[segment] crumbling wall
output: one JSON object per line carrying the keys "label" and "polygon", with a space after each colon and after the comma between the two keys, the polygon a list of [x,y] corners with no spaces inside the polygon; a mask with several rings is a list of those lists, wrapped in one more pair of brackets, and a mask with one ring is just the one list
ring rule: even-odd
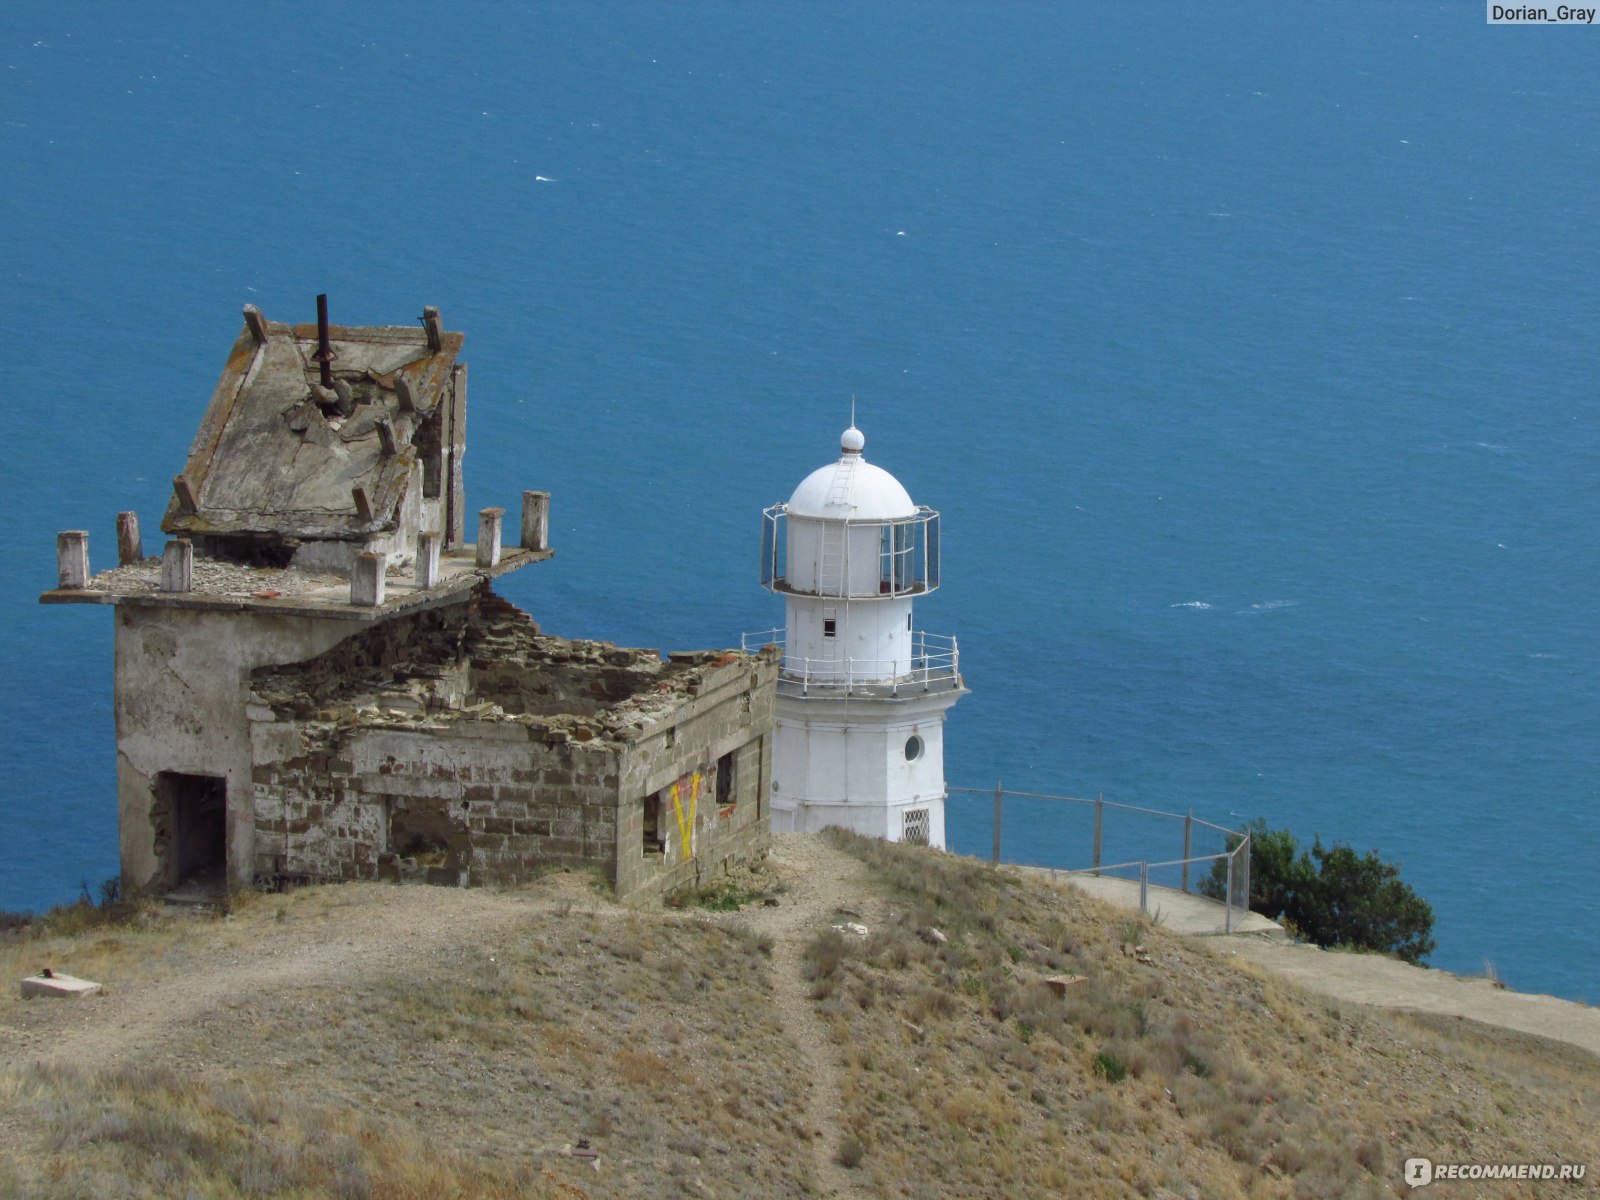
{"label": "crumbling wall", "polygon": [[456,720],[430,728],[341,727],[261,715],[252,728],[255,746],[256,874],[265,879],[391,879],[454,885],[516,884],[548,864],[591,866],[614,883],[616,755],[602,747],[549,746],[531,740],[526,727],[492,720]]}
{"label": "crumbling wall", "polygon": [[[653,652],[542,636],[528,616],[484,589],[467,604],[374,630],[308,662],[256,673],[250,714],[255,820],[253,871],[263,878],[420,880],[453,885],[513,884],[550,865],[592,866],[622,895],[658,893],[715,874],[761,850],[769,829],[770,739],[777,659],[728,653],[675,656],[666,664]],[[646,798],[660,805],[663,792],[675,799],[658,853],[645,846]]]}
{"label": "crumbling wall", "polygon": [[251,736],[246,712],[248,675],[253,667],[309,657],[328,649],[353,631],[351,622],[247,613],[222,613],[127,605],[118,608],[116,620],[114,698],[117,733],[117,790],[123,887],[129,896],[167,885],[168,876],[161,814],[155,812],[158,776],[165,772],[218,777],[225,781],[228,882],[236,886],[249,883],[255,825],[251,803]]}
{"label": "crumbling wall", "polygon": [[[680,664],[697,668],[693,694],[667,714],[643,737],[628,747],[623,759],[618,812],[617,893],[640,900],[713,879],[764,851],[770,834],[771,739],[777,659],[707,654],[674,656]],[[653,804],[659,851],[646,836]]]}

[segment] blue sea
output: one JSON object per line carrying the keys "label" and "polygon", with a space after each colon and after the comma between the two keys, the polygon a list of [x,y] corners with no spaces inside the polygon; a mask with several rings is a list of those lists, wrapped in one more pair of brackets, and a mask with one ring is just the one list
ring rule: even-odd
{"label": "blue sea", "polygon": [[[1599,30],[1489,25],[1473,3],[656,3],[8,5],[0,19],[0,308],[8,334],[0,381],[6,420],[0,698],[0,908],[40,908],[94,889],[117,869],[111,609],[37,605],[54,580],[54,533],[84,527],[96,566],[113,565],[115,512],[138,510],[148,546],[247,302],[277,320],[310,320],[324,291],[337,324],[410,323],[428,303],[465,334],[472,372],[468,504],[516,506],[522,488],[551,489],[556,559],[507,579],[502,590],[554,632],[664,648],[723,646],[782,617],[757,580],[760,511],[834,454],[854,398],[868,456],[943,514],[944,587],[919,606],[919,625],[958,636],[970,689],[947,725],[950,784],[1096,796],[1232,824],[1254,817],[1391,858],[1437,912],[1435,966],[1496,972],[1516,988],[1599,1001],[1600,525],[1595,512],[1600,439]],[[1007,852],[1087,858],[1056,807],[1019,805],[1006,813]],[[953,846],[988,852],[988,799],[952,800]]]}

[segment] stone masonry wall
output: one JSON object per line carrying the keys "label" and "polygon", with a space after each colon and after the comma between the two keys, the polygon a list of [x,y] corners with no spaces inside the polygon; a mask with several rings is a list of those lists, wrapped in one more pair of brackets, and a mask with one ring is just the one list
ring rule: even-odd
{"label": "stone masonry wall", "polygon": [[[768,834],[774,660],[709,655],[683,660],[695,670],[685,695],[664,702],[640,737],[578,740],[563,729],[493,714],[457,712],[413,718],[389,718],[359,704],[306,718],[303,704],[250,705],[255,825],[255,874],[263,879],[411,879],[450,885],[515,884],[552,865],[591,866],[622,896],[653,896],[715,875],[763,850]],[[644,850],[645,805],[681,779],[683,804],[671,815],[670,854]],[[719,760],[732,763],[733,785],[725,804],[717,805],[716,770]]]}
{"label": "stone masonry wall", "polygon": [[432,729],[330,729],[301,722],[260,722],[254,727],[258,756],[255,771],[257,874],[264,877],[416,880],[449,885],[515,884],[548,865],[593,866],[614,883],[616,754],[601,747],[550,746],[531,742],[523,726],[467,719]]}
{"label": "stone masonry wall", "polygon": [[[707,881],[764,851],[770,836],[771,739],[777,660],[741,658],[708,671],[698,694],[628,749],[622,760],[617,833],[617,893],[643,899]],[[733,757],[734,785],[731,805],[718,806],[714,768],[725,754]],[[646,804],[660,804],[657,816],[665,845],[659,853],[645,851]],[[683,827],[690,828],[689,845],[684,846]]]}

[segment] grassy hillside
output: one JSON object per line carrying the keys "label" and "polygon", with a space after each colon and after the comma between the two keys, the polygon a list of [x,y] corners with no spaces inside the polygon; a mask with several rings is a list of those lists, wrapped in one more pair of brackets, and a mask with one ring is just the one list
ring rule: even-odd
{"label": "grassy hillside", "polygon": [[[811,944],[812,985],[847,1060],[846,1117],[862,1145],[861,1167],[884,1195],[1341,1196],[1404,1194],[1402,1163],[1419,1153],[1439,1160],[1600,1162],[1600,1063],[1581,1052],[1524,1037],[1332,1008],[1139,920],[979,864],[831,834],[830,839],[868,862],[888,891],[885,917],[864,942],[826,930]],[[1059,999],[1042,981],[1055,973],[1083,977]],[[934,927],[948,936],[943,945],[921,935]]]}
{"label": "grassy hillside", "polygon": [[[514,894],[353,885],[239,899],[230,915],[198,919],[143,913],[121,924],[16,936],[0,953],[10,984],[0,999],[0,1196],[574,1197],[677,1196],[1326,1196],[1403,1194],[1404,1158],[1585,1162],[1600,1170],[1600,1062],[1566,1047],[1464,1025],[1337,1009],[1079,896],[937,853],[830,835],[829,839],[781,839],[773,859],[741,883],[754,900],[741,911],[630,911],[610,903],[581,876],[557,874]],[[13,981],[43,965],[106,982],[106,995],[73,1002],[20,1001]],[[1042,981],[1053,973],[1083,976],[1059,998]]]}

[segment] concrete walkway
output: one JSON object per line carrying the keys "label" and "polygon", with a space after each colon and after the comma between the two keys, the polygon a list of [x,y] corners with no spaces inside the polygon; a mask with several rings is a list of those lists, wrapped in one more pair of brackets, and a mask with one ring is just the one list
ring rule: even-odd
{"label": "concrete walkway", "polygon": [[[1152,884],[1147,887],[1147,914],[1164,929],[1184,935],[1220,935],[1226,931],[1226,909],[1222,903],[1194,893]],[[1137,911],[1140,906],[1139,881],[1111,876],[1059,871],[1049,868],[1017,866],[1005,868],[1035,878],[1047,879],[1076,888],[1118,907]],[[1235,911],[1232,932],[1284,937],[1282,926],[1259,914]]]}

